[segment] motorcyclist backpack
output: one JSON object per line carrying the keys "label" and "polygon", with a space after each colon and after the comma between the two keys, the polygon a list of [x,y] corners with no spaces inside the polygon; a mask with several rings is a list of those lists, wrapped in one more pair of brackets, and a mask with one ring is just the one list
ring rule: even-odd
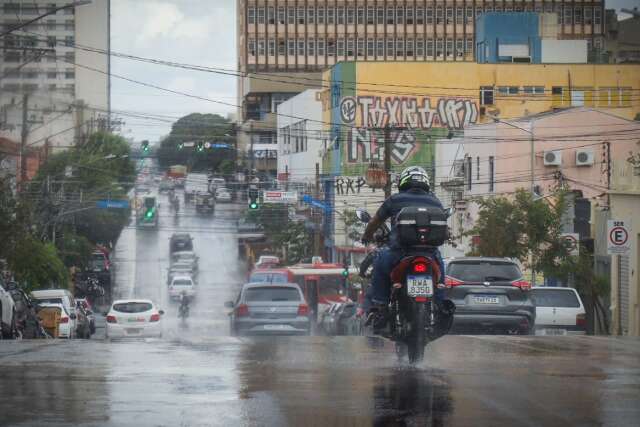
{"label": "motorcyclist backpack", "polygon": [[445,212],[442,208],[434,207],[405,207],[396,216],[396,225],[397,241],[402,247],[423,246],[442,246],[447,239],[447,216]]}

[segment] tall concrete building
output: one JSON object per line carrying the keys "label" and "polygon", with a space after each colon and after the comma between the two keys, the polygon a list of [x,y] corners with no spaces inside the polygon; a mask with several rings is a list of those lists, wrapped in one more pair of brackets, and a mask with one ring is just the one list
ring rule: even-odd
{"label": "tall concrete building", "polygon": [[246,151],[250,143],[263,145],[275,144],[275,106],[292,95],[308,88],[323,86],[319,72],[341,61],[474,61],[475,19],[486,12],[523,11],[557,13],[560,39],[587,39],[590,47],[603,47],[604,0],[551,0],[544,1],[522,0],[509,1],[495,0],[453,0],[445,1],[423,0],[238,0],[238,53],[239,69],[243,75],[238,84],[240,135],[239,148]]}
{"label": "tall concrete building", "polygon": [[[28,147],[47,146],[47,150],[60,150],[73,145],[84,138],[92,131],[107,126],[110,107],[109,55],[80,49],[85,46],[108,52],[110,48],[110,0],[95,0],[87,4],[60,10],[0,38],[1,57],[0,64],[0,135],[16,142],[21,142],[26,99],[27,134],[26,143]],[[17,26],[53,11],[69,2],[39,0],[25,1],[2,1],[0,12],[0,32],[12,30]],[[95,68],[103,73],[90,70],[81,66]]]}

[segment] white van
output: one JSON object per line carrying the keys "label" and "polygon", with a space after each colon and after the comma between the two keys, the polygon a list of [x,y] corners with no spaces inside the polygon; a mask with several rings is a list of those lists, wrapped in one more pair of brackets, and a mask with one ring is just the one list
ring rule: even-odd
{"label": "white van", "polygon": [[70,291],[65,289],[49,289],[47,290],[42,290],[32,291],[31,294],[32,298],[36,300],[37,303],[42,304],[61,304],[69,315],[70,321],[70,329],[72,334],[71,337],[75,337],[77,326],[77,322],[76,307],[74,298]]}
{"label": "white van", "polygon": [[565,335],[586,334],[586,312],[580,297],[576,290],[572,288],[562,287],[532,287],[532,294],[536,308],[536,314],[535,329],[536,335]]}

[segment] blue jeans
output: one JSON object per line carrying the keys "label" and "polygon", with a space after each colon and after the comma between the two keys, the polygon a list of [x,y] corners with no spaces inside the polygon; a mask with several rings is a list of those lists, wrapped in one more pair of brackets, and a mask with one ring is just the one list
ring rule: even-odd
{"label": "blue jeans", "polygon": [[[372,284],[367,290],[364,300],[363,307],[366,311],[370,308],[372,303],[385,305],[389,302],[391,286],[391,280],[390,275],[393,269],[405,255],[404,251],[400,248],[384,248],[374,261],[373,267]],[[432,255],[438,263],[442,274],[439,282],[444,283],[444,278],[445,266],[438,248],[434,250]],[[434,292],[434,296],[436,300],[443,300],[443,290],[436,288]]]}

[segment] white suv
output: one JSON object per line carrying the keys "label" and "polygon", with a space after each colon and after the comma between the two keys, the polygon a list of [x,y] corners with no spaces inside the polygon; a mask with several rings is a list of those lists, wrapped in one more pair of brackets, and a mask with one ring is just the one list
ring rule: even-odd
{"label": "white suv", "polygon": [[536,322],[535,327],[536,335],[563,335],[586,334],[586,313],[580,297],[576,290],[572,288],[560,287],[532,287],[532,294],[536,308]]}

